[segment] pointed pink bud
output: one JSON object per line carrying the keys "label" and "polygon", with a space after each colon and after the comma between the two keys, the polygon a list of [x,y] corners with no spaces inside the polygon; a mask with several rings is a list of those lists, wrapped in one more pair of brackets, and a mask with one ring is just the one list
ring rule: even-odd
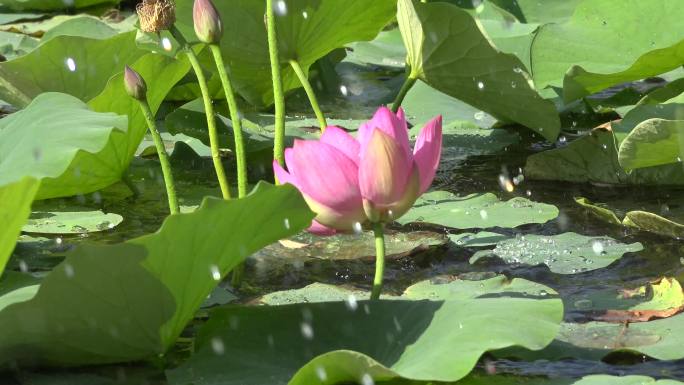
{"label": "pointed pink bud", "polygon": [[420,195],[428,190],[435,176],[440,161],[442,146],[442,116],[440,115],[427,123],[420,133],[414,147],[414,157],[418,170],[420,181]]}
{"label": "pointed pink bud", "polygon": [[411,154],[407,155],[398,141],[382,130],[374,129],[361,158],[359,170],[359,185],[363,198],[373,203],[376,208],[381,209],[388,208],[402,198],[406,190],[408,180],[413,170],[413,159]]}
{"label": "pointed pink bud", "polygon": [[128,95],[140,101],[146,100],[147,87],[145,81],[140,74],[133,70],[133,69],[126,65],[124,75],[124,84],[126,91]]}
{"label": "pointed pink bud", "polygon": [[218,44],[220,41],[223,34],[222,22],[218,11],[211,0],[194,0],[193,13],[194,29],[199,40],[204,43],[211,44]]}

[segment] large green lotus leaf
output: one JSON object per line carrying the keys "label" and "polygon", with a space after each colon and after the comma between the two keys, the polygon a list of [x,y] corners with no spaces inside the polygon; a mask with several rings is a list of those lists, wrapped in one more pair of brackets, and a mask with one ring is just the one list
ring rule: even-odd
{"label": "large green lotus leaf", "polygon": [[543,2],[538,0],[518,0],[514,1],[506,0],[490,0],[490,1],[515,15],[520,20],[525,23],[546,23],[553,22],[557,23],[569,19],[577,6],[582,0],[544,0]]}
{"label": "large green lotus leaf", "polygon": [[[666,48],[658,49],[648,52],[639,57],[629,68],[619,72],[607,74],[590,72],[579,66],[574,66],[569,69],[564,79],[563,86],[563,99],[567,103],[610,87],[614,85],[630,81],[638,80],[670,71],[679,67],[684,60],[684,40],[682,40],[674,45]],[[679,14],[684,17],[684,12]]]}
{"label": "large green lotus leaf", "polygon": [[20,34],[8,32],[0,31],[0,54],[8,60],[11,60],[17,57],[25,54],[36,48],[39,44],[39,40],[32,37]]}
{"label": "large green lotus leaf", "polygon": [[547,24],[540,29],[532,47],[532,64],[534,80],[538,88],[544,88],[548,86],[562,87],[564,75],[574,65],[581,66],[584,71],[600,74],[611,74],[625,72],[623,77],[599,76],[592,80],[599,87],[596,91],[614,84],[662,73],[681,65],[681,61],[670,69],[663,65],[668,60],[668,51],[681,41],[684,34],[684,26],[676,22],[684,17],[684,11],[679,0],[666,0],[654,2],[646,2],[638,0],[606,0],[602,1],[584,0],[577,7],[571,19],[563,23]]}
{"label": "large green lotus leaf", "polygon": [[118,31],[96,17],[88,16],[79,16],[72,18],[70,18],[59,24],[54,27],[47,30],[42,37],[42,43],[56,37],[65,35],[70,36],[79,36],[94,39],[107,39],[116,35]]}
{"label": "large green lotus leaf", "polygon": [[0,120],[0,185],[14,181],[28,175],[43,181],[35,199],[41,199],[89,193],[105,187],[118,181],[130,160],[116,149],[128,142],[126,117],[110,113],[100,113],[91,111],[84,103],[72,96],[58,93],[46,93],[39,96],[25,109]]}
{"label": "large green lotus leaf", "polygon": [[82,8],[105,4],[117,5],[121,0],[38,0],[1,0],[0,5],[19,11],[27,10],[50,11],[64,10],[70,8]]}
{"label": "large green lotus leaf", "polygon": [[0,13],[0,25],[2,25],[14,22],[21,20],[32,20],[44,18],[47,15],[43,13]]}
{"label": "large green lotus leaf", "polygon": [[26,106],[39,94],[51,91],[67,93],[85,101],[92,99],[102,91],[110,78],[115,74],[122,71],[124,65],[133,63],[146,52],[135,47],[136,32],[131,32],[120,34],[108,39],[101,40],[75,36],[58,36],[25,55],[8,62],[0,63],[0,98],[17,106]]}
{"label": "large green lotus leaf", "polygon": [[231,269],[252,253],[270,243],[298,232],[309,225],[313,216],[298,191],[292,186],[276,187],[262,183],[245,199],[227,201],[208,197],[194,213],[173,215],[167,218],[158,232],[114,245],[83,244],[70,251],[65,261],[59,265],[46,277],[33,297],[28,301],[11,304],[0,311],[0,364],[17,364],[38,363],[46,365],[72,365],[120,362],[149,358],[162,353],[172,345],[185,326],[219,282]]}
{"label": "large green lotus leaf", "polygon": [[[88,103],[93,110],[101,112],[113,112],[128,116],[128,141],[119,146],[119,153],[130,161],[147,132],[147,125],[138,102],[127,94],[123,85],[123,68],[121,67],[118,74],[111,78],[102,92]],[[188,72],[190,68],[189,62],[184,58],[178,60],[159,54],[150,53],[141,57],[130,66],[146,80],[148,88],[147,97],[152,113],[156,112],[166,96],[177,82],[181,80]]]}
{"label": "large green lotus leaf", "polygon": [[621,143],[618,154],[618,160],[623,167],[628,170],[674,163],[681,163],[684,156],[684,120],[649,119],[636,126]]}
{"label": "large green lotus leaf", "polygon": [[404,68],[406,59],[406,50],[403,43],[400,31],[397,28],[392,30],[380,32],[374,40],[355,42],[347,46],[348,52],[345,61],[360,64],[370,64],[378,66],[394,68]]}
{"label": "large green lotus leaf", "polygon": [[609,237],[591,237],[569,232],[551,236],[547,236],[532,234],[504,240],[499,242],[493,250],[481,251],[474,254],[469,262],[474,263],[483,258],[490,257],[497,257],[508,263],[529,265],[534,266],[542,264],[548,266],[552,272],[560,274],[573,274],[603,268],[622,257],[626,252],[637,252],[643,250],[643,246],[639,243],[623,244]]}
{"label": "large green lotus leaf", "polygon": [[669,184],[674,185],[684,184],[684,169],[679,165],[667,165],[637,169],[627,174],[618,161],[617,138],[620,134],[595,128],[590,134],[575,140],[566,146],[548,151],[541,152],[528,157],[525,169],[525,176],[531,179],[563,181],[586,183],[649,185]]}
{"label": "large green lotus leaf", "polygon": [[[396,3],[392,0],[376,0],[371,2],[367,0],[291,0],[280,2],[274,2],[284,91],[302,87],[290,65],[289,60],[298,60],[306,74],[312,64],[333,50],[356,41],[373,39],[393,19]],[[229,65],[236,90],[251,103],[259,106],[272,104],[273,98],[266,31],[264,22],[265,4],[262,0],[235,0],[215,3],[222,17],[224,28],[224,37],[221,42],[221,49]],[[177,0],[178,26],[187,38],[196,40],[192,25],[192,0]]]}
{"label": "large green lotus leaf", "polygon": [[534,202],[522,197],[516,197],[506,201],[501,201],[493,193],[479,194],[473,194],[461,197],[442,191],[435,191],[423,195],[416,203],[413,208],[397,221],[402,224],[415,223],[427,223],[459,229],[505,227],[513,228],[525,224],[544,223],[557,217],[559,212],[555,206],[547,204]]}
{"label": "large green lotus leaf", "polygon": [[[353,383],[375,383],[391,380],[455,381],[467,376],[483,353],[499,346],[519,345],[536,350],[546,345],[556,334],[562,315],[562,303],[556,295],[537,295],[511,291],[519,287],[537,289],[533,284],[510,284],[504,279],[497,279],[491,284],[458,285],[436,301],[407,301],[403,300],[314,303],[277,306],[226,307],[215,310],[198,337],[199,351],[185,364],[167,374],[172,385],[235,384],[282,384],[299,385]],[[413,293],[418,298],[428,298],[427,294]]]}
{"label": "large green lotus leaf", "polygon": [[525,352],[519,349],[508,349],[495,354],[505,356],[511,355],[528,359],[540,359],[553,360],[572,357],[583,359],[600,359],[613,352],[631,352],[645,355],[660,360],[676,360],[684,358],[684,352],[681,348],[684,331],[684,314],[679,314],[672,317],[643,322],[621,323],[598,322],[576,323],[562,323],[560,332],[554,341],[546,348],[537,352]]}
{"label": "large green lotus leaf", "polygon": [[413,4],[411,0],[399,0],[397,18],[408,53],[408,63],[411,69],[410,76],[418,78],[440,91],[485,111],[502,120],[519,123],[536,131],[549,140],[555,140],[560,128],[560,122],[554,103],[545,100],[532,88],[522,62],[514,55],[502,53],[492,46],[480,30],[474,19],[465,11],[454,5],[442,2]]}
{"label": "large green lotus leaf", "polygon": [[477,127],[488,128],[492,126],[496,123],[496,119],[490,115],[459,100],[433,88],[421,81],[418,81],[407,94],[401,106],[405,111],[407,119],[420,130],[428,121],[439,115],[443,116],[443,124],[445,127],[470,124],[473,128]]}
{"label": "large green lotus leaf", "polygon": [[4,185],[0,187],[0,215],[0,222],[4,224],[0,229],[0,276],[1,276],[12,252],[15,246],[17,238],[23,226],[31,213],[31,204],[35,195],[39,188],[40,182],[33,178],[27,177],[16,182]]}

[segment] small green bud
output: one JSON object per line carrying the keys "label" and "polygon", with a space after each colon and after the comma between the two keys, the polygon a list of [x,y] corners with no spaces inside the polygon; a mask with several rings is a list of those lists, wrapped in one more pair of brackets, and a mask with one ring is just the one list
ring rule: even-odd
{"label": "small green bud", "polygon": [[140,74],[135,71],[126,65],[125,67],[124,80],[124,84],[127,94],[137,100],[143,101],[146,100],[147,86],[145,81]]}
{"label": "small green bud", "polygon": [[223,34],[222,22],[218,11],[215,7],[211,0],[194,0],[193,13],[194,28],[197,36],[200,41],[207,44],[215,44],[219,43]]}

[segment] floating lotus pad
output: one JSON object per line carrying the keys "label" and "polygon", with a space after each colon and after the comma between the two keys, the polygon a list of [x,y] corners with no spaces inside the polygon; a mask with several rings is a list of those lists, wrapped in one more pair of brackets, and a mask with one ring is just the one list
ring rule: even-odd
{"label": "floating lotus pad", "polygon": [[505,227],[511,228],[526,224],[545,223],[557,217],[559,212],[555,206],[547,204],[534,202],[522,197],[516,197],[506,201],[500,201],[493,193],[476,194],[460,197],[445,191],[435,191],[423,195],[416,203],[412,209],[397,221],[402,224],[415,223],[427,223],[459,229]]}
{"label": "floating lotus pad", "polygon": [[474,263],[485,257],[497,257],[508,263],[530,265],[547,265],[552,272],[560,274],[571,274],[593,270],[608,266],[627,252],[637,252],[643,250],[641,243],[623,244],[609,237],[593,237],[572,233],[565,233],[560,235],[546,236],[531,234],[501,241],[496,246],[494,250],[479,251],[471,257],[470,262]]}
{"label": "floating lotus pad", "polygon": [[34,211],[29,218],[27,223],[21,230],[27,233],[50,234],[79,234],[111,230],[123,221],[123,217],[117,214],[111,213],[105,213],[100,210],[89,210],[85,209],[81,211]]}

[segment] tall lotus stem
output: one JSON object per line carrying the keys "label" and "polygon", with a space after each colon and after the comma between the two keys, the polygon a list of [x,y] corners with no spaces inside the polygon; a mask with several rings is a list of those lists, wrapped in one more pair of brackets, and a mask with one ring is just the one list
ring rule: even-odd
{"label": "tall lotus stem", "polygon": [[176,194],[175,186],[168,155],[165,148],[163,141],[156,125],[155,118],[149,106],[146,95],[147,91],[147,86],[142,76],[126,65],[124,75],[124,85],[127,92],[130,96],[138,101],[154,142],[160,163],[165,184],[169,206],[171,215],[179,213],[179,206]]}
{"label": "tall lotus stem", "polygon": [[[283,89],[280,66],[278,44],[274,14],[273,0],[266,0],[266,19],[270,60],[274,95],[275,113],[274,159],[282,166],[284,165],[285,112],[285,105]],[[276,178],[276,183],[280,182]]]}
{"label": "tall lotus stem", "polygon": [[401,88],[392,105],[392,111],[396,113],[401,106],[405,97],[418,79],[414,76],[409,74],[405,80]]}
{"label": "tall lotus stem", "polygon": [[315,114],[320,126],[322,133],[327,126],[327,122],[325,117],[321,110],[315,93],[306,75],[302,69],[298,61],[294,60],[290,60],[290,64],[293,69],[295,73],[298,77],[308,97]]}
{"label": "tall lotus stem", "polygon": [[202,96],[207,122],[210,145],[211,156],[222,194],[224,199],[229,199],[231,198],[229,185],[221,159],[218,140],[218,133],[216,125],[214,109],[206,78],[196,55],[175,25],[171,25],[169,30],[173,36],[180,44],[187,56],[196,75]]}
{"label": "tall lotus stem", "polygon": [[241,198],[247,194],[247,168],[242,129],[241,119],[232,83],[227,73],[226,68],[219,45],[223,32],[222,22],[218,11],[211,0],[195,0],[193,8],[193,13],[194,29],[199,40],[204,43],[208,44],[212,53],[222,84],[228,105],[234,133],[236,161],[237,165],[238,191],[238,197]]}
{"label": "tall lotus stem", "polygon": [[382,290],[384,274],[385,254],[384,225],[383,223],[374,223],[373,227],[375,242],[376,254],[375,273],[371,295],[371,300],[375,300],[379,299]]}

